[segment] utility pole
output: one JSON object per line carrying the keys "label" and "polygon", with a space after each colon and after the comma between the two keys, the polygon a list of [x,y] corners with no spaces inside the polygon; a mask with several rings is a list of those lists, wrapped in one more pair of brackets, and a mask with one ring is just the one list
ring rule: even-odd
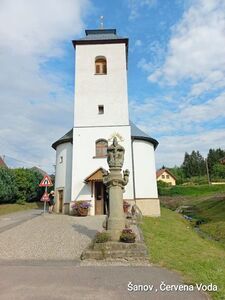
{"label": "utility pole", "polygon": [[207,158],[205,158],[206,168],[207,174],[208,182],[209,186],[211,184],[209,174],[208,163]]}

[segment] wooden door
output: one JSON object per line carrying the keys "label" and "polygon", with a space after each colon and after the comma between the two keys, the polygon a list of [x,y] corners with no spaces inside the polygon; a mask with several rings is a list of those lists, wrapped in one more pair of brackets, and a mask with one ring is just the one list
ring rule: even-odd
{"label": "wooden door", "polygon": [[95,215],[100,215],[104,214],[104,198],[103,183],[101,182],[95,182]]}
{"label": "wooden door", "polygon": [[59,190],[58,193],[58,202],[59,200],[58,207],[58,212],[61,213],[63,212],[63,190]]}

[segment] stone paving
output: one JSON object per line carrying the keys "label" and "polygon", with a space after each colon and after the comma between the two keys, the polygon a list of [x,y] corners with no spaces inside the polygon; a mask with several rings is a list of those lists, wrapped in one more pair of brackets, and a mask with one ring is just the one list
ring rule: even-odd
{"label": "stone paving", "polygon": [[103,216],[94,216],[96,217],[89,216],[84,218],[71,216],[51,214],[46,213],[25,222],[8,230],[6,230],[0,234],[0,259],[17,260],[17,259],[28,260],[70,260],[79,259],[83,249],[87,247],[91,240],[97,232],[102,230],[102,224],[105,217]]}
{"label": "stone paving", "polygon": [[[26,220],[23,216],[21,221],[17,216],[17,222],[10,221],[6,215],[7,226],[15,226],[11,228],[0,226],[4,231],[0,232],[0,300],[15,300],[34,299],[40,300],[83,299],[99,300],[108,299],[138,299],[167,300],[207,300],[208,296],[195,290],[191,292],[161,291],[160,286],[163,280],[167,285],[182,285],[182,280],[179,274],[154,266],[147,262],[107,261],[79,261],[82,252],[91,241],[97,231],[102,230],[102,224],[105,217],[101,216],[76,217],[63,215],[47,214],[34,217],[30,214],[32,219]],[[128,292],[128,283],[141,285],[153,285],[154,289],[150,291]]]}
{"label": "stone paving", "polygon": [[41,215],[43,212],[43,210],[39,209],[30,209],[32,210],[27,210],[9,214],[5,215],[0,215],[0,233],[16,226],[19,225],[28,220],[36,217]]}

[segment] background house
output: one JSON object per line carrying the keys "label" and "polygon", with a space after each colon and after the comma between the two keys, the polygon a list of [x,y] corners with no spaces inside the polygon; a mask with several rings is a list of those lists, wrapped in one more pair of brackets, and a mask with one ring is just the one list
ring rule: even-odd
{"label": "background house", "polygon": [[7,168],[8,168],[6,164],[0,155],[0,167]]}
{"label": "background house", "polygon": [[159,181],[160,180],[173,186],[176,185],[176,178],[168,169],[164,168],[163,168],[159,170],[157,170],[156,175],[157,181]]}

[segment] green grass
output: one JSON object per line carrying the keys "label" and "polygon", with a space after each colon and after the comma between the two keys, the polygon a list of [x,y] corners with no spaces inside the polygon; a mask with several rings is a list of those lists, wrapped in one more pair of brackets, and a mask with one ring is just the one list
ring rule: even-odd
{"label": "green grass", "polygon": [[20,204],[1,204],[0,207],[0,215],[8,214],[11,213],[25,210],[39,208],[39,204],[35,202],[33,203],[26,203],[22,205]]}
{"label": "green grass", "polygon": [[218,243],[201,238],[192,228],[188,222],[182,218],[182,216],[166,208],[162,208],[162,217],[156,218],[144,217],[142,227],[143,232],[146,244],[149,250],[151,262],[156,263],[160,265],[180,272],[183,274],[185,282],[194,284],[199,283],[208,284],[212,283],[218,286],[219,291],[211,293],[212,298],[218,300],[225,300],[225,285],[224,281],[225,275],[225,251]]}
{"label": "green grass", "polygon": [[220,199],[214,198],[206,200],[198,201],[199,202],[195,203],[195,207],[197,211],[197,214],[206,219],[214,222],[224,220],[225,222],[225,197]]}
{"label": "green grass", "polygon": [[225,196],[216,197],[212,195],[210,198],[198,197],[163,197],[161,200],[161,204],[166,207],[173,210],[180,206],[190,206],[184,214],[192,217],[193,219],[192,225],[195,225],[196,221],[200,220],[205,222],[199,226],[202,232],[205,233],[215,240],[220,241],[225,247]]}
{"label": "green grass", "polygon": [[211,236],[214,239],[219,241],[225,245],[225,198],[220,199],[214,198],[216,199],[212,199],[201,201],[195,204],[194,209],[196,211],[195,216],[195,218],[200,219],[206,220],[206,224],[204,224],[200,225],[200,229],[204,232]]}
{"label": "green grass", "polygon": [[161,196],[190,196],[194,197],[211,195],[217,193],[225,193],[225,184],[220,184],[222,185],[206,185],[186,186],[182,186],[164,187],[160,187],[159,192]]}

